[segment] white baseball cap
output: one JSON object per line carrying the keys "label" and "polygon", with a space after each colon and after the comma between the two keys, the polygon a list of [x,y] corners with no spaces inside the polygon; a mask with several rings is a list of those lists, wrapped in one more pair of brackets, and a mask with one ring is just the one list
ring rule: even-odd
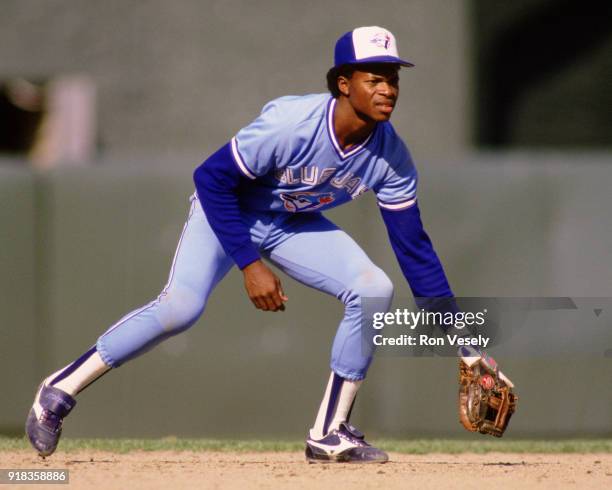
{"label": "white baseball cap", "polygon": [[386,29],[378,26],[369,26],[365,27],[359,27],[342,35],[335,44],[334,63],[335,67],[346,64],[375,63],[393,63],[408,67],[415,66],[410,62],[399,58],[396,41],[394,35]]}

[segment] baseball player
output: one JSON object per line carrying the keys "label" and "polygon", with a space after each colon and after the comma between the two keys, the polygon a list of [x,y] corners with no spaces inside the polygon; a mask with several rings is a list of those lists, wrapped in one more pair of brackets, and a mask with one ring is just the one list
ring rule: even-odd
{"label": "baseball player", "polygon": [[266,104],[260,115],[197,168],[194,174],[196,191],[191,197],[189,215],[178,244],[166,286],[155,300],[125,316],[100,336],[95,345],[75,361],[44,379],[38,390],[25,427],[30,440],[41,456],[51,455],[58,445],[63,420],[76,405],[75,396],[104,374],[147,351],[164,340],[189,328],[202,314],[211,291],[235,264],[242,271],[247,294],[257,309],[274,312],[284,310],[287,299],[280,281],[263,258],[300,282],[336,297],[346,308],[332,346],[329,381],[313,425],[306,439],[306,456],[309,461],[360,462],[386,462],[387,454],[367,443],[363,434],[348,422],[355,397],[372,361],[372,352],[362,352],[360,331],[363,320],[372,321],[361,307],[363,298],[376,298],[375,310],[388,311],[394,289],[388,277],[344,231],[323,216],[321,212],[350,201],[370,190],[374,192],[396,256],[415,297],[453,297],[446,276],[421,222],[417,200],[417,173],[408,150],[389,121],[398,98],[400,67],[414,66],[399,57],[394,35],[383,27],[358,27],[340,37],[335,46],[334,65],[326,75],[330,94],[281,97]]}

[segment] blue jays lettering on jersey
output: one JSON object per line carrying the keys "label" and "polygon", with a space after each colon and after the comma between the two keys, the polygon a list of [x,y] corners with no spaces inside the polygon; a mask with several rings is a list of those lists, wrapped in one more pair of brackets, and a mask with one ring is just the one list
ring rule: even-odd
{"label": "blue jays lettering on jersey", "polygon": [[324,211],[356,198],[371,189],[376,192],[379,204],[383,208],[400,209],[414,204],[417,184],[417,174],[407,149],[389,122],[379,123],[369,137],[359,145],[344,151],[338,143],[333,129],[334,111],[337,100],[326,94],[281,97],[267,104],[255,121],[237,133],[231,142],[231,153],[241,172],[252,182],[241,187],[239,198],[241,208],[256,211],[284,211],[295,212]]}

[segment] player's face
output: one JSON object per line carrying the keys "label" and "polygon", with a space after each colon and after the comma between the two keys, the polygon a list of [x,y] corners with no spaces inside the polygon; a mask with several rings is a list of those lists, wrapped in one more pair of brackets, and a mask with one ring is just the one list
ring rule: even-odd
{"label": "player's face", "polygon": [[377,122],[389,120],[396,104],[399,93],[399,67],[395,65],[369,65],[362,71],[355,71],[350,79],[346,79],[345,88],[349,102],[359,116]]}

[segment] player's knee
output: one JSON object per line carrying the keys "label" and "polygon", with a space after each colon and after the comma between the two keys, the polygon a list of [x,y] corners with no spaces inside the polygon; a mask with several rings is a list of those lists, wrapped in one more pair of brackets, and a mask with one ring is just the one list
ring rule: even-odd
{"label": "player's knee", "polygon": [[192,289],[186,286],[179,285],[175,285],[160,295],[159,300],[161,307],[157,316],[164,330],[169,333],[178,333],[187,329],[194,324],[201,315],[205,306],[204,302],[198,294]]}
{"label": "player's knee", "polygon": [[373,288],[376,293],[376,297],[382,298],[390,300],[393,298],[394,290],[394,286],[392,282],[388,276],[379,268],[376,277],[373,282]]}
{"label": "player's knee", "polygon": [[387,300],[391,300],[393,296],[394,290],[393,284],[384,271],[377,267],[371,267],[361,272],[356,278],[351,288],[355,295],[360,298],[378,298]]}

